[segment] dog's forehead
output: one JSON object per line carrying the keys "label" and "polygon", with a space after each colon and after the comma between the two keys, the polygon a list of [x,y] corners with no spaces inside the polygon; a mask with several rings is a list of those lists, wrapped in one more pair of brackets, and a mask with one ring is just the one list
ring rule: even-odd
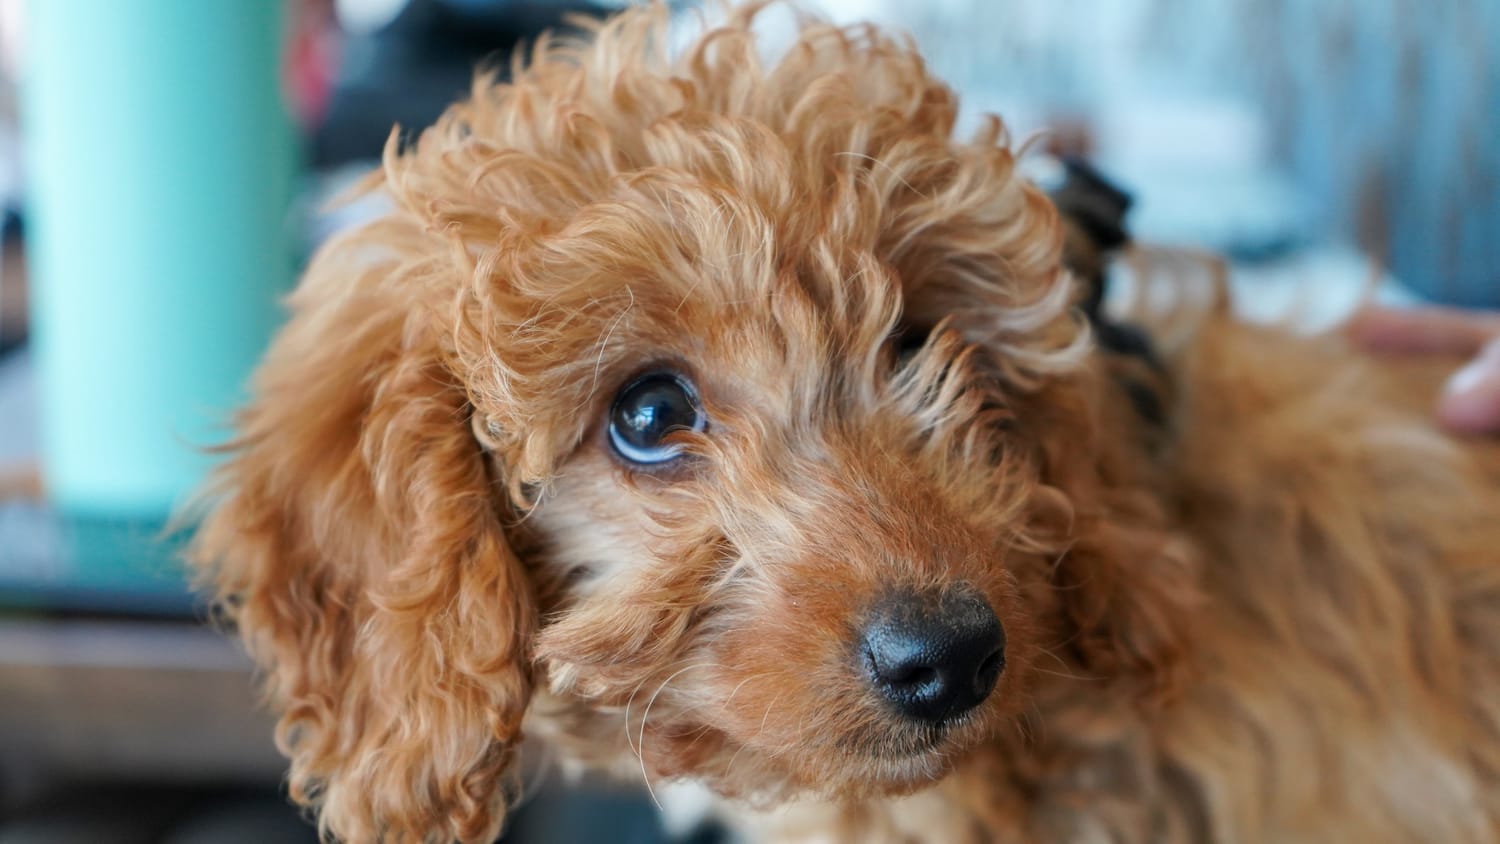
{"label": "dog's forehead", "polygon": [[444,204],[498,217],[495,248],[512,254],[534,284],[517,286],[539,298],[558,297],[558,286],[641,294],[643,285],[662,288],[661,295],[741,306],[795,280],[818,299],[837,297],[828,284],[889,282],[866,277],[854,258],[861,251],[882,259],[908,244],[886,236],[895,217],[917,217],[908,206],[952,180],[960,169],[950,137],[956,108],[951,92],[923,73],[916,57],[888,43],[859,44],[835,30],[810,34],[775,67],[729,67],[734,59],[725,48],[673,65],[620,61],[605,47],[580,54],[576,68],[548,62],[459,108],[462,150],[439,151],[443,169],[465,166],[473,172],[462,180],[445,180]]}
{"label": "dog's forehead", "polygon": [[[617,172],[556,228],[515,257],[523,284],[504,276],[495,279],[529,311],[522,322],[527,332],[557,330],[556,342],[605,361],[616,352],[639,354],[642,347],[659,347],[664,354],[714,355],[726,365],[762,349],[788,354],[787,346],[823,342],[845,345],[870,330],[867,321],[891,322],[901,296],[901,276],[884,263],[880,241],[882,207],[838,186],[842,149],[829,150],[822,168],[807,162],[793,168],[789,146],[779,143],[767,126],[749,127],[742,121],[677,125],[657,133],[680,141],[642,167]],[[838,218],[861,217],[858,226],[838,222]],[[703,146],[718,149],[718,156],[699,155]],[[733,155],[746,161],[725,163]]]}
{"label": "dog's forehead", "polygon": [[[833,393],[870,365],[903,321],[927,329],[946,319],[972,341],[1003,338],[1005,355],[1031,368],[1074,353],[1054,219],[1044,198],[1017,179],[1002,127],[995,121],[966,142],[952,138],[957,101],[906,46],[872,34],[811,27],[773,68],[749,59],[749,35],[731,30],[683,61],[626,61],[645,47],[618,31],[555,62],[546,56],[523,74],[456,107],[408,153],[387,164],[390,184],[454,269],[436,275],[459,287],[465,314],[452,322],[460,376],[483,413],[510,430],[580,431],[579,413],[652,364],[674,365],[747,385],[743,395],[763,397],[787,390]],[[554,445],[576,440],[559,432]]]}

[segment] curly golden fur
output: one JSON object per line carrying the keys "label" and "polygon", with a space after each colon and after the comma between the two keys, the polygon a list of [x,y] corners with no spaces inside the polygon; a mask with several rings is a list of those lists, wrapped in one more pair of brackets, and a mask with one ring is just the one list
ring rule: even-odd
{"label": "curly golden fur", "polygon": [[[544,40],[505,85],[486,79],[408,147],[391,141],[378,180],[394,209],[323,248],[290,301],[293,316],[265,358],[191,554],[263,671],[295,800],[315,808],[325,833],[347,842],[488,842],[502,826],[524,728],[564,758],[652,783],[692,779],[725,798],[725,812],[752,840],[880,842],[1480,842],[1500,839],[1500,492],[1491,451],[1447,439],[1428,425],[1420,383],[1323,339],[1243,326],[1212,308],[1165,346],[1167,430],[1141,423],[1077,314],[1056,211],[1015,169],[1015,155],[997,119],[966,141],[953,138],[957,102],[908,45],[872,29],[806,23],[783,58],[763,63],[745,10],[672,57],[660,7],[622,13],[578,43]],[[1005,667],[990,697],[962,719],[925,729],[890,712],[861,675],[852,639],[872,601],[893,587],[937,590],[961,582],[979,592],[1005,628]],[[672,434],[684,455],[661,469],[636,468],[610,451],[605,419],[620,385],[656,366],[694,380],[708,427]]]}

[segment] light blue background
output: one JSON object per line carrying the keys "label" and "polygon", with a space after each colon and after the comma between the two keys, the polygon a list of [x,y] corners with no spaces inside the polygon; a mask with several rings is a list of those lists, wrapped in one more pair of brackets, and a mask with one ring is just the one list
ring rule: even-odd
{"label": "light blue background", "polygon": [[68,512],[137,517],[163,516],[199,483],[209,460],[200,447],[223,440],[225,423],[277,319],[277,300],[292,276],[288,207],[295,173],[296,144],[280,87],[284,4],[273,0],[34,0],[27,5],[28,61],[22,104],[28,161],[30,245],[44,477],[52,500]]}

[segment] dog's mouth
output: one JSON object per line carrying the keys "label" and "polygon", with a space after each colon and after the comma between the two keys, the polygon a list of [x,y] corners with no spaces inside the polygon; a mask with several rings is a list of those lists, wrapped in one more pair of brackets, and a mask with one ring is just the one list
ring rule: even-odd
{"label": "dog's mouth", "polygon": [[841,752],[868,760],[891,762],[913,761],[953,751],[956,744],[963,744],[959,737],[972,719],[967,715],[947,721],[920,725],[905,725],[890,731],[871,730],[845,735],[836,740],[835,745]]}
{"label": "dog's mouth", "polygon": [[836,747],[841,751],[853,756],[870,759],[902,758],[921,755],[930,752],[942,743],[942,733],[935,730],[924,730],[921,734],[914,736],[898,736],[894,737],[885,735],[859,734],[842,737],[835,742]]}
{"label": "dog's mouth", "polygon": [[833,738],[821,751],[810,747],[811,757],[797,762],[799,782],[812,791],[843,798],[906,794],[941,780],[980,740],[982,718],[967,718],[953,723],[915,725],[888,721]]}

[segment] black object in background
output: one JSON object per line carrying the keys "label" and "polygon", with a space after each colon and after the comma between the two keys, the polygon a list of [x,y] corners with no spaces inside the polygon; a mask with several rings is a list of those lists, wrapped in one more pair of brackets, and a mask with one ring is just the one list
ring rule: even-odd
{"label": "black object in background", "polygon": [[494,67],[505,72],[512,51],[535,40],[543,31],[569,31],[567,16],[578,14],[601,16],[610,10],[583,0],[411,0],[392,22],[370,34],[348,36],[327,111],[312,140],[312,164],[321,170],[356,161],[378,159],[393,125],[412,135],[431,124],[448,105],[467,95],[476,67]]}

